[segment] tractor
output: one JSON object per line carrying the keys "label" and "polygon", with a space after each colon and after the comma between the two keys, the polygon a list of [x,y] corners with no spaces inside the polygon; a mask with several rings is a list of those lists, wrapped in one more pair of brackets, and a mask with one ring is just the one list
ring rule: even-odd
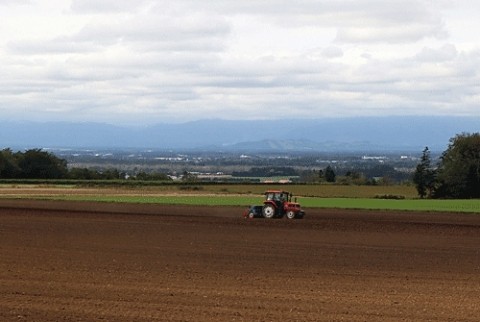
{"label": "tractor", "polygon": [[285,217],[289,219],[301,219],[306,213],[301,209],[300,204],[296,202],[292,202],[292,194],[286,191],[276,190],[269,190],[264,193],[265,195],[265,199],[262,206],[252,206],[245,212],[244,217],[249,218],[263,217],[268,219]]}

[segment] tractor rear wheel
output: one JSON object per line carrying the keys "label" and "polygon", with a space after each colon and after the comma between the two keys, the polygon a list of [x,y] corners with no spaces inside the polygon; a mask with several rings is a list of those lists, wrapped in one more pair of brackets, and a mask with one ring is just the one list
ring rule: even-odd
{"label": "tractor rear wheel", "polygon": [[262,210],[263,217],[269,219],[274,217],[275,215],[275,209],[273,205],[265,205]]}
{"label": "tractor rear wheel", "polygon": [[295,212],[292,210],[288,211],[287,211],[286,215],[287,219],[294,219],[295,217]]}

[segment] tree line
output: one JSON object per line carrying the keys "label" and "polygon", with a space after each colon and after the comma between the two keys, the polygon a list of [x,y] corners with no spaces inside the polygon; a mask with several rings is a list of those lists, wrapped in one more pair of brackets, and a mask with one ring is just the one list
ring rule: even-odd
{"label": "tree line", "polygon": [[61,179],[66,177],[68,173],[67,164],[65,160],[61,159],[50,153],[43,151],[40,149],[33,149],[22,152],[14,152],[8,148],[1,151],[0,156],[0,178],[13,179]]}
{"label": "tree line", "polygon": [[467,133],[461,133],[450,139],[448,147],[442,154],[438,165],[431,165],[430,152],[427,146],[423,151],[421,160],[416,168],[413,179],[418,193],[421,198],[455,198],[459,199],[470,198],[480,198],[480,133],[469,134]]}
{"label": "tree line", "polygon": [[[31,149],[24,152],[14,152],[8,148],[0,151],[0,178],[5,179],[63,179],[86,180],[108,180],[125,179],[129,178],[126,173],[115,169],[99,170],[83,168],[68,168],[66,160],[59,158],[53,154],[39,149]],[[146,181],[151,180],[171,180],[166,174],[158,173],[148,173],[141,171],[129,179],[133,179]]]}

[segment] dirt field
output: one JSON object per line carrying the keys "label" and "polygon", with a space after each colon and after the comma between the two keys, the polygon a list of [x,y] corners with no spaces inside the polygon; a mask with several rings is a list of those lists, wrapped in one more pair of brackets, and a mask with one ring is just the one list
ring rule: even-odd
{"label": "dirt field", "polygon": [[0,208],[0,321],[480,321],[480,216],[455,214],[391,213],[356,211],[308,210],[305,220],[246,220],[240,217],[241,208],[195,208],[152,205],[131,205],[1,200]]}

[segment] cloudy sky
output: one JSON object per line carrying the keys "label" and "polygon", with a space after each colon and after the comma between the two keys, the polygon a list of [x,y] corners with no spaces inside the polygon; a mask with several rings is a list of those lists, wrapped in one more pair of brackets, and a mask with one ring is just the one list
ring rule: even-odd
{"label": "cloudy sky", "polygon": [[216,118],[233,119],[307,118],[391,115],[447,115],[480,116],[480,2],[472,0],[238,0],[7,0],[0,0],[0,120],[35,120],[97,121],[118,124],[144,124]]}

